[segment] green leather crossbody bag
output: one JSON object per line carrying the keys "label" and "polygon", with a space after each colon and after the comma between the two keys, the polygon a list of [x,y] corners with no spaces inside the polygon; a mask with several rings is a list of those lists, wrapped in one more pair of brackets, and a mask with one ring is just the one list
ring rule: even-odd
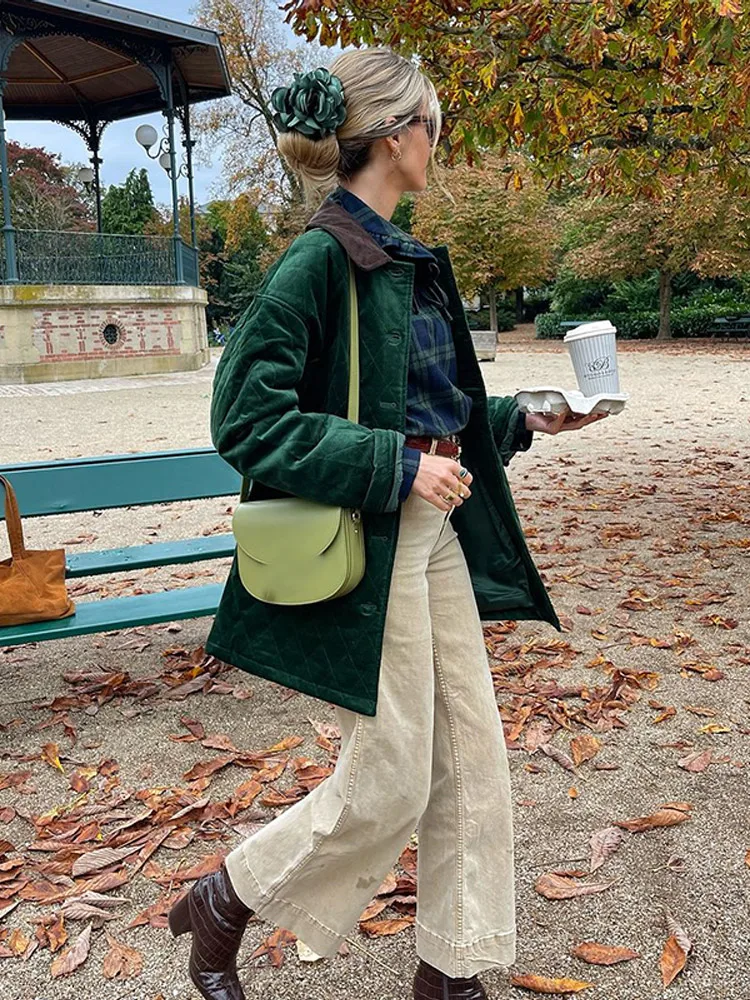
{"label": "green leather crossbody bag", "polygon": [[[297,497],[252,501],[245,501],[249,484],[243,480],[241,500],[234,512],[232,527],[237,546],[238,571],[242,584],[251,595],[267,604],[298,605],[327,601],[347,594],[361,581],[365,570],[365,550],[360,511],[320,503]],[[359,421],[359,332],[357,296],[353,266],[349,259],[350,337],[349,390],[347,418],[355,423]]]}

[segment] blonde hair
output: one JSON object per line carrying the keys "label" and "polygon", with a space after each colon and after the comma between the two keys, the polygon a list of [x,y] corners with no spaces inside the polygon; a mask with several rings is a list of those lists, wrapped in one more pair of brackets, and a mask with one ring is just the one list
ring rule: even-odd
{"label": "blonde hair", "polygon": [[[432,120],[434,127],[431,160],[432,166],[442,124],[442,113],[434,85],[416,65],[385,47],[372,47],[341,53],[328,68],[342,82],[347,118],[335,133],[319,140],[314,140],[296,131],[281,133],[278,139],[278,151],[301,181],[307,207],[312,209],[343,180],[349,179],[367,163],[373,143],[380,138],[398,133],[416,116],[424,114]],[[396,118],[394,122],[383,124],[390,117]]]}

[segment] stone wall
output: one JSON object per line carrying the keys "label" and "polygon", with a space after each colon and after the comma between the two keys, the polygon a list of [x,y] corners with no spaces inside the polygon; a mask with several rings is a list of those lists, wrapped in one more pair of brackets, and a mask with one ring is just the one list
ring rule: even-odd
{"label": "stone wall", "polygon": [[205,318],[206,292],[189,286],[76,286],[0,285],[0,384],[50,381],[200,369],[209,359]]}

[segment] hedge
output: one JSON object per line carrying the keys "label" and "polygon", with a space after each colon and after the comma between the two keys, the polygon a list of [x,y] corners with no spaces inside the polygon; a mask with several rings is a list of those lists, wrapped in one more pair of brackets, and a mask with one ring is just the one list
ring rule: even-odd
{"label": "hedge", "polygon": [[[465,310],[468,324],[471,330],[490,330],[489,313],[488,307],[477,311],[469,310]],[[516,324],[515,311],[511,308],[506,309],[498,307],[497,312],[498,332],[503,332],[513,330]]]}
{"label": "hedge", "polygon": [[[549,313],[536,316],[536,335],[538,339],[549,339],[562,338],[569,328],[562,329],[559,323],[574,320],[581,323],[607,319],[617,328],[617,336],[622,339],[652,339],[657,337],[659,326],[659,312],[655,310],[638,312],[599,314],[587,318],[566,317],[556,313]],[[694,338],[705,337],[714,331],[714,320],[721,317],[734,318],[739,314],[736,307],[723,306],[703,307],[674,307],[671,311],[671,329],[673,338]],[[745,309],[745,315],[750,316],[750,302]]]}

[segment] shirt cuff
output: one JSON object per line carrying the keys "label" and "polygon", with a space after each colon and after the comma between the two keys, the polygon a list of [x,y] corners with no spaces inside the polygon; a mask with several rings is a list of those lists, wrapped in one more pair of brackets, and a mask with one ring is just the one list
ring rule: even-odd
{"label": "shirt cuff", "polygon": [[514,434],[512,449],[514,451],[527,451],[531,448],[533,441],[533,432],[526,429],[526,414],[519,409]]}
{"label": "shirt cuff", "polygon": [[403,476],[399,494],[399,500],[403,502],[407,499],[411,491],[413,483],[417,473],[422,453],[419,449],[403,446],[402,459]]}

